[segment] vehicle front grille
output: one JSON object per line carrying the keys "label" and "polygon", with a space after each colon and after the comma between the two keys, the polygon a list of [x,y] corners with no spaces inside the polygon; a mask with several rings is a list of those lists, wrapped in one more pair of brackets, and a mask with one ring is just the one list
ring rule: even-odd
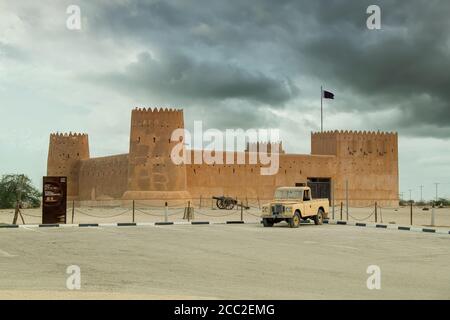
{"label": "vehicle front grille", "polygon": [[271,206],[271,211],[273,215],[282,214],[283,214],[284,210],[284,206],[281,204],[276,204]]}

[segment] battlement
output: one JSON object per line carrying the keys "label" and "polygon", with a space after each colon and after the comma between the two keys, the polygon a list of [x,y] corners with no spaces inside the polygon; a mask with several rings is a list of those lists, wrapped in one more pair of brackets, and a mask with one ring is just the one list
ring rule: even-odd
{"label": "battlement", "polygon": [[184,118],[182,109],[166,108],[135,108],[132,112],[131,123],[132,127],[147,127],[151,126],[156,127],[163,127],[175,129],[184,127]]}
{"label": "battlement", "polygon": [[64,132],[66,133],[55,132],[57,133],[51,133],[50,136],[52,138],[64,138],[81,137],[88,137],[88,134],[84,133],[76,133],[68,132],[70,133]]}
{"label": "battlement", "polygon": [[158,113],[156,114],[163,113],[177,113],[181,112],[182,114],[183,110],[182,109],[170,108],[165,107],[165,108],[160,107],[159,110],[157,107],[153,108],[149,107],[150,108],[142,107],[137,107],[133,109],[132,112],[151,113]]}
{"label": "battlement", "polygon": [[341,157],[356,156],[382,156],[386,154],[391,154],[395,160],[397,157],[397,146],[398,136],[397,132],[369,131],[335,130],[334,131],[316,132],[311,133],[311,154],[330,155],[336,155]]}
{"label": "battlement", "polygon": [[316,132],[311,132],[312,137],[322,136],[327,137],[339,135],[339,136],[346,135],[348,136],[363,137],[365,136],[370,137],[376,136],[380,137],[384,136],[385,137],[393,137],[398,135],[397,132],[372,131],[364,131],[344,130],[330,130],[332,131]]}

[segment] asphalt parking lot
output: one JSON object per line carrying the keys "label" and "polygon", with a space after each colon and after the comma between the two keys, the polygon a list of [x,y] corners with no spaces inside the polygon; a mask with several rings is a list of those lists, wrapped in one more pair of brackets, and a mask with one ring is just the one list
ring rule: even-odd
{"label": "asphalt parking lot", "polygon": [[[238,225],[185,225],[129,227],[71,228],[36,228],[0,229],[0,298],[50,299],[69,298],[196,299],[450,299],[450,235],[332,225],[303,225],[298,229],[291,229],[282,225],[272,228],[264,228],[259,224]],[[66,267],[77,264],[81,270],[81,290],[66,289]],[[365,273],[369,265],[378,265],[381,271],[381,290],[369,290],[365,283],[370,274]]]}

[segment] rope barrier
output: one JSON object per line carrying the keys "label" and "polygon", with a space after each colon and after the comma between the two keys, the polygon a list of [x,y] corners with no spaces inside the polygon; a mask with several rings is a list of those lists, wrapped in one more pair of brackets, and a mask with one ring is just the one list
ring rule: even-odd
{"label": "rope barrier", "polygon": [[373,214],[374,216],[375,211],[373,211],[370,215],[364,218],[357,218],[353,216],[349,213],[349,218],[350,216],[353,220],[354,219],[358,221],[361,221],[369,219]]}
{"label": "rope barrier", "polygon": [[[32,217],[39,218],[43,217],[40,215],[35,215],[27,214],[23,212],[22,213],[21,211],[22,215]],[[12,214],[14,214],[13,212]]]}
{"label": "rope barrier", "polygon": [[226,210],[227,213],[218,215],[210,214],[209,212],[207,213],[204,212],[208,212],[200,209],[196,209],[195,211],[194,209],[194,214],[197,214],[212,217],[223,217],[231,215],[237,214],[237,213],[231,210]]}
{"label": "rope barrier", "polygon": [[127,209],[127,210],[122,212],[118,214],[107,216],[101,216],[95,215],[88,213],[84,212],[81,210],[77,208],[75,208],[75,212],[77,212],[87,216],[99,218],[110,218],[119,216],[124,214],[130,211],[131,211],[131,209]]}
{"label": "rope barrier", "polygon": [[252,216],[254,216],[260,218],[261,216],[262,215],[250,213],[251,212],[245,212],[248,214]]}

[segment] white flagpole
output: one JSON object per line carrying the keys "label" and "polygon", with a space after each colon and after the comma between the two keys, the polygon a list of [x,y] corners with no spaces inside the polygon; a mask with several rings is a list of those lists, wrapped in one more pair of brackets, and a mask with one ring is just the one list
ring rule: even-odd
{"label": "white flagpole", "polygon": [[321,85],[321,132],[323,132],[323,90]]}

